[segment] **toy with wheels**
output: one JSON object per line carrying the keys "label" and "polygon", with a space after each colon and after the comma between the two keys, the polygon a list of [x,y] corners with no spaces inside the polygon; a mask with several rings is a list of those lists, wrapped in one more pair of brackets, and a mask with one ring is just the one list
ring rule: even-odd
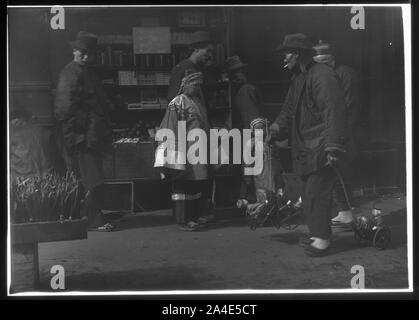
{"label": "toy with wheels", "polygon": [[391,241],[391,232],[390,228],[384,225],[381,218],[381,210],[373,209],[373,212],[371,216],[364,215],[360,215],[356,216],[353,223],[353,227],[355,239],[361,243],[365,244],[372,243],[374,247],[378,250],[382,250],[387,249]]}
{"label": "toy with wheels", "polygon": [[265,190],[257,190],[257,195],[258,201],[255,203],[248,203],[248,201],[244,199],[240,199],[237,203],[237,207],[241,209],[245,212],[246,219],[251,229],[254,230],[265,225],[265,223],[269,220],[273,226],[279,229],[281,227],[287,230],[294,230],[298,225],[298,218],[302,211],[302,203],[301,198],[293,204],[289,199],[287,202],[282,194],[276,195]]}

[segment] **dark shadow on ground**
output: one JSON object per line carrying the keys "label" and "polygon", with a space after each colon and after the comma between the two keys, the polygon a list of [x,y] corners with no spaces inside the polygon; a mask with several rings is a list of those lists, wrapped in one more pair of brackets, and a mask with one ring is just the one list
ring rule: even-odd
{"label": "dark shadow on ground", "polygon": [[[122,271],[108,272],[104,272],[100,270],[96,270],[93,272],[83,274],[66,276],[65,286],[67,291],[128,291],[179,290],[208,289],[208,282],[222,283],[224,279],[219,279],[215,276],[207,273],[207,270],[203,268],[193,268],[185,266],[171,267],[149,268]],[[45,291],[52,291],[50,288],[50,277],[46,276],[40,279],[40,290]]]}
{"label": "dark shadow on ground", "polygon": [[120,218],[112,221],[116,227],[116,231],[139,228],[159,226],[165,226],[174,224],[174,219],[170,214],[165,215],[151,214],[128,214]]}
{"label": "dark shadow on ground", "polygon": [[[401,214],[396,214],[393,216],[389,216],[388,219],[384,219],[385,224],[388,226],[391,232],[391,242],[387,249],[387,250],[396,249],[406,245],[407,241],[407,226],[405,222],[405,215]],[[338,232],[334,231],[333,236],[333,247],[330,253],[331,254],[339,253],[369,246],[373,246],[373,242],[362,243],[355,239],[353,231],[340,231]],[[274,241],[278,241],[290,245],[298,245],[299,241],[299,238],[305,235],[301,230],[292,231],[264,236]]]}

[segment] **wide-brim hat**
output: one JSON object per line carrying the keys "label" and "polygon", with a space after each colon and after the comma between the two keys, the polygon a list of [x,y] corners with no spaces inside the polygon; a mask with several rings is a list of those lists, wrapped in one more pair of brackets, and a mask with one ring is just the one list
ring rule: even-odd
{"label": "wide-brim hat", "polygon": [[298,34],[290,34],[285,36],[283,43],[276,48],[276,51],[284,52],[290,50],[290,51],[295,50],[302,50],[310,52],[314,52],[312,47],[313,45],[312,44],[306,35],[301,33],[296,33]]}
{"label": "wide-brim hat", "polygon": [[211,43],[212,41],[212,40],[209,33],[206,31],[199,31],[192,33],[190,45],[195,45],[201,43]]}
{"label": "wide-brim hat", "polygon": [[76,40],[71,42],[70,43],[71,47],[77,49],[83,50],[84,51],[91,52],[96,51],[97,47],[98,38],[95,34],[83,31],[80,31],[77,35]]}
{"label": "wide-brim hat", "polygon": [[243,63],[240,58],[239,56],[233,56],[228,58],[227,58],[225,62],[227,71],[232,71],[240,69],[248,66],[248,64]]}

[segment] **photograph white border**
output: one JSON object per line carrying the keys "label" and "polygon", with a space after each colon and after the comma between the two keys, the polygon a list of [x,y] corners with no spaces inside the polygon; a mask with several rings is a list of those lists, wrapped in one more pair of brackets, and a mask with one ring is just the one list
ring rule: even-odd
{"label": "photograph white border", "polygon": [[[7,171],[7,190],[8,222],[7,247],[7,284],[8,296],[36,297],[39,296],[85,296],[148,295],[152,296],[167,295],[209,295],[232,294],[254,295],[273,294],[328,294],[332,293],[351,294],[378,293],[406,293],[413,292],[413,218],[412,185],[412,96],[411,51],[411,4],[337,4],[283,5],[264,5],[259,5],[64,5],[63,8],[114,8],[137,7],[157,7],[161,8],[178,7],[351,7],[355,6],[360,7],[402,7],[404,46],[404,55],[405,99],[406,160],[406,191],[407,225],[408,277],[408,288],[402,289],[320,289],[258,290],[180,290],[158,291],[110,291],[106,292],[86,291],[44,292],[33,291],[35,292],[10,293],[11,283],[11,256],[10,219],[10,170]],[[10,150],[9,121],[7,121],[7,165],[10,169]],[[9,76],[8,15],[6,19],[7,27],[7,88],[9,89]],[[50,8],[54,6],[42,5],[15,6],[11,5],[6,8]],[[9,91],[8,89],[7,94],[7,116],[9,120]]]}

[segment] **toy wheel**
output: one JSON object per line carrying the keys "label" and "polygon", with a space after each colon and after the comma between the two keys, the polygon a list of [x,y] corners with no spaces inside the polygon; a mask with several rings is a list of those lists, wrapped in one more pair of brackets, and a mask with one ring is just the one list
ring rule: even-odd
{"label": "toy wheel", "polygon": [[383,250],[387,248],[391,240],[391,232],[389,228],[387,227],[378,227],[378,228],[374,236],[373,243],[374,247],[378,250]]}

